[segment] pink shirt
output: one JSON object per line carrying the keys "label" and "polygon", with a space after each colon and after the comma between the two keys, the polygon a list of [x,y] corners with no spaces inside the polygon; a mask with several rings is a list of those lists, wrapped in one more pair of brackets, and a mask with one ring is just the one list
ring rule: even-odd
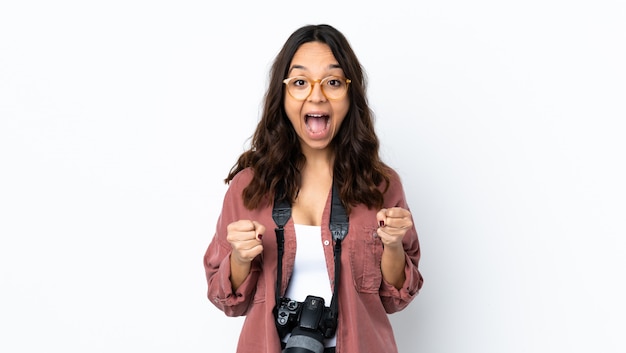
{"label": "pink shirt", "polygon": [[[237,353],[281,353],[280,343],[272,310],[275,304],[275,288],[277,269],[277,252],[271,204],[254,210],[249,210],[244,207],[241,194],[252,178],[252,169],[246,169],[239,173],[231,182],[225,196],[222,211],[217,223],[216,232],[204,256],[204,262],[208,286],[208,299],[228,316],[246,316],[238,343]],[[404,309],[414,298],[424,282],[418,268],[420,253],[418,237],[414,227],[408,230],[403,240],[406,255],[405,282],[400,290],[383,280],[380,266],[383,249],[382,243],[376,234],[377,225],[376,210],[360,205],[351,210],[349,233],[342,243],[341,268],[341,280],[339,286],[339,319],[337,331],[337,353],[391,353],[398,352],[391,325],[386,315]],[[237,291],[233,292],[230,280],[230,261],[231,245],[226,241],[227,225],[241,219],[257,220],[267,228],[263,238],[263,253],[253,261],[251,272]],[[287,287],[293,268],[297,246],[293,221],[291,218],[285,226],[285,249],[283,261],[282,296]],[[333,240],[329,230],[330,208],[330,189],[321,224],[323,245],[329,277],[333,284],[334,278]],[[384,198],[384,208],[399,207],[408,208],[399,176],[392,169],[390,186]]]}

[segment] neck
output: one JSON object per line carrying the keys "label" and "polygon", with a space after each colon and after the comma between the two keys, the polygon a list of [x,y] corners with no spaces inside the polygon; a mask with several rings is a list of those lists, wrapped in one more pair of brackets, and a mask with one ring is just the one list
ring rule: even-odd
{"label": "neck", "polygon": [[332,180],[334,156],[322,155],[313,155],[315,156],[306,155],[306,161],[304,165],[302,170],[303,174],[308,175],[320,177],[326,176],[330,176]]}
{"label": "neck", "polygon": [[334,162],[334,151],[330,148],[320,149],[312,149],[304,147],[303,149],[303,153],[306,159],[305,168],[311,168],[317,170],[331,170]]}

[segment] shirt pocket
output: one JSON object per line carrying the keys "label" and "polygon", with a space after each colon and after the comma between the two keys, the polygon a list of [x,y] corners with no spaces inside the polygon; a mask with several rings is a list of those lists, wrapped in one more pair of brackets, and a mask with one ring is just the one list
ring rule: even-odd
{"label": "shirt pocket", "polygon": [[374,226],[363,226],[350,243],[350,260],[354,283],[357,291],[364,293],[378,293],[382,282],[381,261],[383,250],[383,245],[376,231],[378,227]]}

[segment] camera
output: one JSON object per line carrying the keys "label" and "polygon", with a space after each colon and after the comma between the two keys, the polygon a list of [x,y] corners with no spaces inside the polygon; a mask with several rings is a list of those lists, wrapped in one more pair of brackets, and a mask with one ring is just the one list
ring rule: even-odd
{"label": "camera", "polygon": [[324,349],[324,339],[332,337],[334,335],[337,323],[336,317],[334,317],[330,308],[326,307],[324,299],[316,296],[308,295],[303,303],[287,298],[281,298],[278,307],[276,315],[276,322],[280,337],[285,337],[287,333],[291,332],[291,336],[288,339],[283,353],[323,353]]}

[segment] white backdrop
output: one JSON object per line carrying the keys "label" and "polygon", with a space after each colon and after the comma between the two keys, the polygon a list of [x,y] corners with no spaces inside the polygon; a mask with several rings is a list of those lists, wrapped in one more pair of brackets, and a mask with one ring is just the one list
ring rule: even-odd
{"label": "white backdrop", "polygon": [[358,1],[213,3],[206,1],[25,1],[2,1],[0,13],[0,352],[234,352],[241,319],[226,317],[206,299],[202,255],[212,235],[225,187],[222,180],[246,145],[256,123],[270,63],[288,35],[301,24],[329,23],[346,33],[370,78],[370,100],[376,115],[383,156],[402,176],[423,248],[424,289],[407,310],[391,316],[402,353],[625,352],[626,318],[625,291],[625,190],[626,7],[623,1],[566,1],[562,0],[386,2],[373,5]]}

